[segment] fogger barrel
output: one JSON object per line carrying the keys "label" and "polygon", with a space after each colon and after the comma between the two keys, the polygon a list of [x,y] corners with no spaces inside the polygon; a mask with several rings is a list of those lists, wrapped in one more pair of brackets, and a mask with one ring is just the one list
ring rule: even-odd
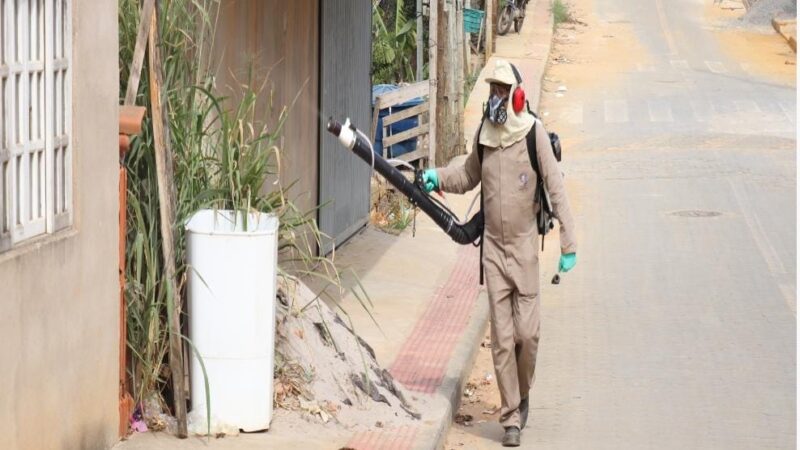
{"label": "fogger barrel", "polygon": [[371,166],[414,204],[433,219],[436,224],[441,228],[456,242],[460,244],[466,244],[475,243],[482,235],[484,223],[483,211],[476,213],[466,224],[459,224],[453,214],[436,204],[427,193],[414,183],[410,182],[403,174],[383,158],[373,152],[370,144],[360,132],[346,121],[344,125],[331,118],[328,122],[327,127],[328,131],[338,137],[339,142],[347,148],[351,150],[360,158]]}

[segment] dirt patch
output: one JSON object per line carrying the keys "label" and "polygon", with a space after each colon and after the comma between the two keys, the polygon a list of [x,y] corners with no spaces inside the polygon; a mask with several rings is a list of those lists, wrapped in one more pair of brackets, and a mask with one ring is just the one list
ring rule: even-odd
{"label": "dirt patch", "polygon": [[[771,24],[772,15],[763,12],[774,9],[787,1],[760,0],[748,13],[743,9],[732,10],[723,8],[711,2],[707,2],[704,9],[704,17],[712,27],[722,50],[735,61],[745,63],[751,73],[785,85],[796,86],[796,56],[783,37],[776,33]],[[763,16],[769,18],[763,23],[755,18]],[[796,5],[796,1],[788,1]]]}
{"label": "dirt patch", "polygon": [[[373,177],[371,189],[371,198],[370,223],[382,231],[395,235],[399,235],[408,227],[413,225],[415,218],[417,212],[408,199],[387,182],[383,179],[377,179]],[[409,181],[413,181],[413,173],[409,171],[403,171]]]}
{"label": "dirt patch", "polygon": [[621,21],[600,21],[594,15],[587,13],[593,9],[593,0],[577,0],[566,3],[575,23],[565,22],[557,27],[554,36],[554,45],[550,56],[551,62],[545,74],[544,90],[554,93],[562,80],[568,78],[570,83],[568,89],[579,89],[611,84],[617,82],[621,73],[635,69],[638,64],[647,63],[650,58],[636,38],[631,25]]}
{"label": "dirt patch", "polygon": [[637,65],[650,63],[651,59],[648,53],[635,36],[632,26],[628,21],[610,19],[601,20],[591,13],[594,7],[593,0],[575,0],[567,4],[570,14],[577,23],[563,23],[556,28],[550,59],[542,84],[543,95],[540,106],[546,126],[553,125],[562,137],[563,145],[573,149],[579,143],[583,134],[581,130],[566,121],[555,121],[550,112],[559,110],[569,103],[574,92],[581,92],[583,98],[591,97],[599,86],[609,90],[623,82],[623,74],[637,69]]}
{"label": "dirt patch", "polygon": [[462,394],[461,405],[455,416],[454,422],[445,445],[445,449],[466,449],[483,448],[487,441],[496,441],[499,447],[499,438],[502,433],[502,428],[499,423],[500,394],[496,383],[494,368],[491,355],[491,339],[488,330],[477,354],[476,360]]}
{"label": "dirt patch", "polygon": [[796,55],[787,44],[783,37],[779,35],[771,29],[766,33],[737,29],[725,29],[716,31],[715,34],[723,50],[734,60],[747,64],[749,71],[768,79],[789,86],[796,86]]}

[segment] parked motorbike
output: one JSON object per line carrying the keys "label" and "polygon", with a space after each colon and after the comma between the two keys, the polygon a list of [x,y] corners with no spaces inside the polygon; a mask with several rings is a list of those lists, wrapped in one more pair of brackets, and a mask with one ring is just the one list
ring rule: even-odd
{"label": "parked motorbike", "polygon": [[522,26],[525,16],[525,11],[528,0],[506,0],[498,19],[497,34],[502,35],[507,34],[511,27],[512,22],[513,23],[515,32],[519,32]]}

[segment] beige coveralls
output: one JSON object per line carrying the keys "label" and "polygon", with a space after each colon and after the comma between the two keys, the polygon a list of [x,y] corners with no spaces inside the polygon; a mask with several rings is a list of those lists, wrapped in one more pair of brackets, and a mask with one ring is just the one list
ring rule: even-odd
{"label": "beige coveralls", "polygon": [[[437,168],[440,188],[445,192],[462,193],[469,191],[481,181],[484,200],[485,227],[483,260],[491,314],[492,357],[502,400],[500,422],[504,427],[520,425],[519,406],[521,399],[528,396],[533,383],[539,336],[540,306],[539,293],[538,236],[535,218],[539,205],[534,203],[534,193],[537,180],[529,159],[525,138],[505,148],[484,148],[483,163],[478,160],[476,134],[471,153],[462,167]],[[556,216],[560,223],[560,240],[562,255],[576,252],[573,220],[559,167],[553,154],[548,135],[540,121],[536,122],[536,136],[538,164]]]}

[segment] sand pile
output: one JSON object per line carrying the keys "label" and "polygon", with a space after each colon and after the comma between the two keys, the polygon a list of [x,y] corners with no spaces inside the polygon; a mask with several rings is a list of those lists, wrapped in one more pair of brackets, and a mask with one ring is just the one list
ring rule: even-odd
{"label": "sand pile", "polygon": [[796,12],[797,0],[758,0],[752,6],[741,19],[742,23],[749,25],[762,26],[771,26],[771,22],[773,18],[784,19],[791,19],[796,18]]}
{"label": "sand pile", "polygon": [[297,412],[312,421],[336,424],[348,429],[365,429],[380,426],[392,427],[409,425],[420,419],[418,402],[394,382],[389,372],[378,364],[373,349],[353,332],[351,328],[301,281],[282,277],[279,281],[276,337],[275,406]]}

